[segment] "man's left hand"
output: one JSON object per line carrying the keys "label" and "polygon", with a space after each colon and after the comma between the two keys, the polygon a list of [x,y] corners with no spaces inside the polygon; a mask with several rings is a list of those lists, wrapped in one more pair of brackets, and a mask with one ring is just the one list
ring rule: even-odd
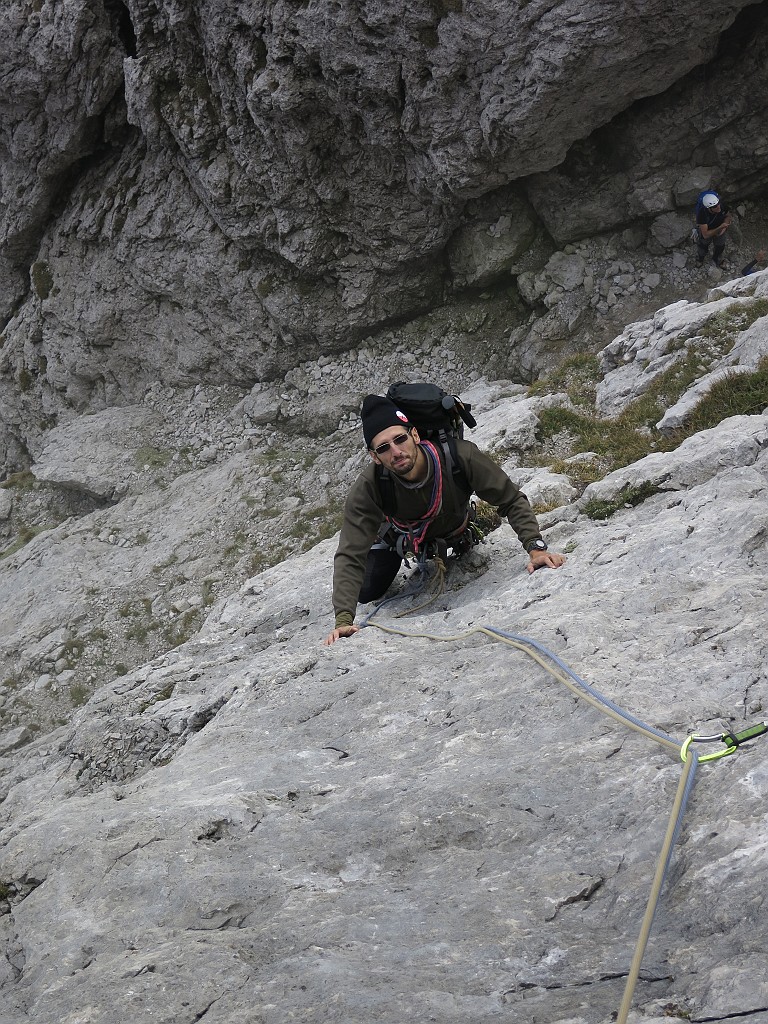
{"label": "man's left hand", "polygon": [[565,556],[559,553],[552,551],[543,551],[533,550],[529,556],[530,560],[526,567],[529,574],[531,574],[542,567],[558,568],[565,564],[566,560]]}

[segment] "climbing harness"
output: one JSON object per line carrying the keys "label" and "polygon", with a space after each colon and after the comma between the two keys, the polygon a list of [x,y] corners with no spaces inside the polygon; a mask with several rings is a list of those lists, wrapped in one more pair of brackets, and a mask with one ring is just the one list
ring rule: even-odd
{"label": "climbing harness", "polygon": [[[408,595],[404,593],[380,602],[360,625],[374,627],[384,632],[405,637],[454,643],[480,633],[524,652],[555,678],[588,703],[609,716],[661,744],[679,752],[684,765],[655,872],[651,890],[626,983],[621,1006],[616,1017],[616,1024],[626,1024],[645,951],[661,893],[666,879],[673,851],[693,787],[698,764],[715,761],[732,754],[743,744],[768,732],[768,722],[758,723],[736,733],[729,731],[707,736],[692,734],[682,743],[666,733],[644,722],[606,697],[579,676],[555,654],[535,640],[491,626],[477,626],[458,634],[440,635],[423,632],[408,632],[372,621],[373,616],[387,603]],[[723,742],[724,749],[700,757],[693,744]]]}
{"label": "climbing harness", "polygon": [[470,502],[465,519],[459,527],[445,538],[422,540],[415,554],[411,544],[412,532],[401,533],[398,525],[388,519],[379,534],[377,541],[383,547],[388,546],[404,560],[407,568],[411,569],[411,560],[415,560],[416,577],[405,591],[382,600],[363,621],[364,626],[385,604],[418,595],[425,589],[430,575],[429,562],[433,564],[436,583],[432,587],[429,599],[395,615],[395,619],[411,615],[432,603],[443,594],[448,568],[448,551],[450,547],[458,558],[478,544],[484,542],[485,535],[482,529],[476,522],[477,510],[474,502]]}
{"label": "climbing harness", "polygon": [[[405,590],[379,602],[374,608],[360,623],[360,628],[364,627],[381,608],[390,603],[412,597],[417,597],[425,591],[431,574],[437,582],[432,586],[428,599],[397,614],[393,618],[401,618],[413,614],[431,604],[443,593],[447,568],[447,545],[445,541],[430,541],[413,561],[416,573]],[[410,569],[413,556],[409,553],[403,554],[398,549],[398,553],[405,559],[406,566]],[[430,561],[434,569],[434,573],[430,574]]]}

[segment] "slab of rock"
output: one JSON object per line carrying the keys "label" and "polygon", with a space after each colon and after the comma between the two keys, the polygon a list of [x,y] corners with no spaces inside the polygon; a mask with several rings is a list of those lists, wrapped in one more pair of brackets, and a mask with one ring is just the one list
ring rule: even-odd
{"label": "slab of rock", "polygon": [[524,198],[509,190],[505,193],[495,193],[484,203],[470,204],[465,216],[466,222],[452,237],[447,249],[447,254],[453,282],[456,287],[483,287],[498,279],[507,272],[517,258],[530,247],[537,233],[538,222],[531,208]]}
{"label": "slab of rock", "polygon": [[509,475],[523,490],[531,504],[536,509],[548,508],[552,509],[569,504],[577,497],[579,492],[571,483],[568,475],[542,470],[518,470],[511,466],[505,469]]}
{"label": "slab of rock", "polygon": [[705,375],[690,388],[685,393],[676,403],[666,410],[663,416],[656,426],[663,434],[672,434],[684,425],[697,405],[710,391],[715,384],[741,374],[753,372],[750,366],[733,366],[721,368]]}
{"label": "slab of rock", "polygon": [[581,506],[592,500],[611,500],[648,483],[663,491],[680,489],[700,484],[716,475],[724,465],[741,467],[753,465],[768,446],[768,415],[755,416],[734,416],[722,421],[717,427],[703,431],[688,438],[673,452],[651,454],[631,465],[615,471],[599,481],[589,484],[579,500]]}
{"label": "slab of rock", "polygon": [[693,227],[693,216],[682,213],[671,212],[660,215],[652,222],[650,230],[654,238],[666,249],[670,249],[683,243],[690,238]]}
{"label": "slab of rock", "polygon": [[674,196],[677,206],[694,206],[700,192],[707,188],[714,186],[718,176],[718,169],[710,166],[697,166],[681,172],[674,184]]}
{"label": "slab of rock", "polygon": [[467,437],[474,441],[482,450],[509,449],[523,451],[532,447],[535,443],[540,411],[547,407],[566,404],[570,401],[565,394],[529,397],[524,390],[521,394],[497,400],[492,407],[484,407],[477,426]]}
{"label": "slab of rock", "polygon": [[33,465],[32,471],[38,480],[79,491],[96,498],[112,500],[126,491],[132,478],[144,467],[146,458],[170,457],[171,452],[161,453],[155,447],[156,436],[163,417],[145,407],[125,407],[112,409],[78,418],[50,432],[46,444]]}
{"label": "slab of rock", "polygon": [[[569,514],[545,530],[550,546],[570,551],[564,568],[528,575],[518,542],[506,525],[490,536],[472,570],[455,567],[440,601],[403,620],[382,609],[381,624],[450,641],[367,629],[327,649],[333,539],[260,575],[211,610],[204,632],[168,655],[103,687],[67,730],[15,753],[1,812],[5,833],[0,862],[8,906],[1,1012],[44,1024],[88,1013],[111,1023],[212,1015],[223,1020],[307,1021],[329,1012],[339,1020],[437,1018],[446,1024],[493,1021],[510,1012],[522,1024],[591,1021],[607,1024],[618,1008],[681,772],[678,744],[692,731],[710,734],[759,722],[768,693],[763,653],[755,639],[768,612],[765,534],[768,517],[767,453],[741,468],[729,463],[725,437],[712,472],[600,523]],[[636,990],[633,1021],[659,1021],[662,1006],[684,1006],[696,1020],[750,1012],[765,999],[755,948],[764,948],[767,928],[753,881],[765,858],[754,837],[765,817],[763,755],[760,738],[727,759],[727,771],[699,769]],[[638,732],[578,698],[540,663],[479,633],[454,638],[482,623],[531,638],[670,744]],[[706,943],[689,943],[704,921],[711,922]],[[88,858],[72,835],[89,835]]]}
{"label": "slab of rock", "polygon": [[26,726],[20,726],[0,734],[0,756],[6,755],[28,743],[32,738],[32,734]]}

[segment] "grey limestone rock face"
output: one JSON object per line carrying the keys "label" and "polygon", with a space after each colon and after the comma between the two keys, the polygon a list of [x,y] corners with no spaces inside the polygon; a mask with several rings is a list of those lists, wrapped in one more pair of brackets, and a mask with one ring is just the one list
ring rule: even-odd
{"label": "grey limestone rock face", "polygon": [[[27,290],[27,270],[33,261],[54,204],[68,191],[71,169],[103,145],[112,130],[119,134],[120,122],[125,123],[122,57],[123,49],[112,14],[120,5],[93,4],[80,0],[68,4],[26,3],[13,1],[3,6],[0,40],[0,60],[4,69],[4,85],[0,93],[0,161],[3,167],[0,191],[0,302],[4,319]],[[48,288],[46,271],[39,267],[37,287]]]}
{"label": "grey limestone rock face", "polygon": [[[726,423],[719,437],[702,438],[711,470],[604,522],[553,512],[544,533],[552,547],[570,549],[564,569],[527,576],[524,556],[508,528],[493,534],[472,565],[456,570],[440,603],[404,620],[380,611],[381,625],[458,640],[407,638],[371,628],[326,649],[332,539],[257,576],[211,609],[204,630],[177,650],[104,686],[69,726],[5,756],[2,850],[4,966],[0,1010],[5,1019],[76,1021],[84,1013],[106,1023],[208,1016],[214,1021],[371,1020],[400,1024],[406,1018],[490,1022],[510,1014],[526,1024],[572,1020],[607,1024],[619,1004],[682,767],[679,755],[580,700],[525,653],[466,630],[483,623],[535,639],[637,719],[681,741],[691,732],[714,733],[759,722],[767,699],[764,651],[755,638],[765,617],[768,466],[764,447],[738,467],[722,457],[733,436]],[[632,1019],[651,1023],[673,1008],[695,1020],[750,1013],[764,1005],[765,985],[758,961],[767,936],[755,879],[764,872],[764,738],[719,763],[699,767],[635,994]]]}
{"label": "grey limestone rock face", "polygon": [[646,392],[669,368],[685,359],[688,353],[697,353],[701,371],[678,401],[666,411],[658,426],[668,432],[681,425],[698,400],[708,393],[714,383],[727,377],[729,372],[753,372],[768,353],[768,318],[764,301],[768,293],[768,273],[762,271],[730,282],[712,291],[704,303],[680,300],[658,311],[651,319],[631,324],[601,351],[600,358],[604,377],[597,385],[597,408],[604,415],[615,416]]}
{"label": "grey limestone rock face", "polygon": [[152,445],[160,419],[157,413],[145,407],[123,407],[76,419],[66,426],[55,428],[47,435],[46,446],[33,464],[32,472],[39,481],[77,490],[94,497],[110,501],[123,495],[128,489],[131,477],[144,467],[147,459],[157,458],[159,454]]}
{"label": "grey limestone rock face", "polygon": [[479,287],[492,283],[514,266],[515,260],[530,248],[537,234],[538,222],[526,200],[513,190],[502,190],[492,194],[488,200],[467,204],[463,225],[455,231],[450,240],[447,252],[454,287],[470,286]]}
{"label": "grey limestone rock face", "polygon": [[[533,660],[469,630],[482,623],[536,638],[619,704],[676,739],[751,725],[765,716],[767,416],[739,416],[592,484],[579,501],[563,473],[517,465],[536,445],[542,411],[572,402],[564,393],[533,399],[519,383],[487,379],[499,365],[530,381],[594,310],[603,317],[631,292],[662,286],[646,244],[648,225],[675,225],[704,183],[757,192],[765,185],[765,6],[740,2],[440,3],[338,4],[11,1],[0,14],[4,85],[0,102],[0,465],[0,714],[0,1022],[37,1024],[379,1022],[607,1024],[618,1005],[680,770],[679,756],[603,717]],[[543,506],[544,536],[569,558],[562,571],[526,573],[526,557],[506,526],[452,569],[446,591],[413,618],[380,621],[452,639],[405,638],[371,628],[328,649],[330,574],[342,499],[365,460],[357,415],[361,395],[399,377],[424,374],[465,395],[482,415],[473,440],[494,453]],[[768,1004],[764,982],[765,768],[760,739],[699,777],[634,1001],[636,1020],[757,1018]],[[748,373],[765,354],[765,316],[749,319],[766,295],[766,275],[720,285],[698,304],[681,297],[626,327],[602,352],[598,412],[615,416],[704,338],[709,364],[669,417],[678,417],[730,367]],[[583,236],[616,230],[633,255],[596,258]],[[610,520],[594,521],[585,512],[592,497],[620,506]],[[620,503],[632,488],[654,493],[635,508]],[[484,302],[459,302],[462,290],[489,288]]]}
{"label": "grey limestone rock face", "polygon": [[[364,463],[357,420],[336,403],[337,428],[322,440],[300,434],[301,406],[314,396],[334,414],[334,395],[362,392],[401,366],[397,350],[385,361],[363,346],[342,360],[305,361],[278,384],[243,392],[153,387],[142,406],[110,410],[56,427],[36,457],[47,484],[127,493],[113,504],[46,530],[0,562],[0,710],[5,718],[0,744],[0,1020],[75,1021],[85,1013],[102,1024],[209,1017],[213,1021],[382,1020],[494,1021],[509,1013],[526,1024],[607,1023],[618,1007],[680,772],[680,754],[626,728],[575,696],[534,659],[470,630],[482,623],[535,639],[623,708],[676,740],[751,726],[765,716],[766,524],[768,520],[768,416],[738,416],[607,477],[574,502],[561,473],[509,465],[532,499],[561,506],[540,516],[544,537],[569,558],[563,569],[527,575],[526,557],[506,525],[451,570],[444,593],[410,618],[394,618],[401,605],[379,611],[381,624],[453,639],[408,638],[370,628],[327,649],[334,538],[286,552],[266,571],[247,571],[259,544],[312,535]],[[671,1007],[698,1020],[763,1006],[764,984],[752,961],[767,939],[754,877],[762,872],[763,749],[759,738],[719,765],[701,766],[634,999],[633,1019],[651,1022]],[[503,457],[528,450],[544,410],[570,402],[565,393],[531,398],[523,386],[476,377],[462,392],[478,414],[475,442]],[[740,317],[764,285],[757,277],[717,288],[705,313],[690,302],[667,307],[610,351],[614,360],[656,331],[691,341],[716,316]],[[11,518],[44,496],[22,480],[10,482]],[[442,344],[419,355],[453,364],[452,389],[469,377],[460,357]],[[759,359],[758,319],[731,350]],[[585,514],[590,497],[615,502],[619,511],[602,522]],[[101,438],[123,438],[124,455],[100,466]],[[195,440],[184,467],[150,465]],[[650,497],[635,507],[622,507],[621,495],[642,486]],[[279,410],[282,425],[256,422],[267,409]],[[87,688],[88,670],[105,684]],[[256,447],[239,448],[241,431]]]}
{"label": "grey limestone rock face", "polygon": [[[669,216],[675,208],[688,215],[691,227],[693,203],[701,190],[714,186],[733,196],[749,190],[753,174],[764,179],[768,148],[764,117],[758,113],[768,102],[766,11],[761,4],[748,9],[730,34],[724,34],[717,56],[709,65],[693,70],[664,95],[654,95],[584,141],[575,143],[561,166],[534,176],[526,184],[532,205],[558,243],[621,227],[636,218],[655,217],[656,232],[662,231],[661,245],[667,246],[678,231],[669,232]],[[748,74],[752,86],[747,91],[740,85],[743,74]]]}
{"label": "grey limestone rock face", "polygon": [[[570,143],[611,118],[636,97],[656,93],[711,54],[715,41],[745,4],[683,3],[671,14],[662,2],[652,0],[636,10],[596,1],[590,7],[490,4],[476,11],[458,5],[390,4],[360,11],[356,4],[340,3],[329,20],[321,8],[266,7],[256,2],[216,11],[209,3],[194,3],[183,10],[161,3],[153,21],[136,18],[137,56],[128,63],[129,114],[152,144],[172,140],[195,187],[228,234],[250,233],[293,265],[317,272],[344,256],[331,232],[341,233],[350,252],[374,231],[390,263],[428,253],[444,240],[450,223],[437,205],[422,202],[426,196],[455,209],[455,197],[469,198],[560,162]],[[566,93],[579,96],[579,104],[565,102]],[[195,78],[204,67],[207,82]],[[317,143],[307,147],[309,131]]]}
{"label": "grey limestone rock face", "polygon": [[[331,18],[322,6],[145,2],[112,0],[104,6],[11,3],[2,13],[4,67],[2,175],[3,344],[0,354],[3,451],[15,466],[62,410],[88,411],[136,401],[156,375],[180,388],[202,383],[251,387],[323,352],[339,352],[374,330],[440,306],[451,291],[497,283],[542,267],[551,254],[540,221],[557,241],[584,235],[586,224],[556,225],[548,203],[566,217],[594,216],[588,230],[603,231],[614,225],[613,203],[588,176],[571,195],[549,179],[538,186],[529,176],[550,173],[569,180],[574,160],[554,172],[572,146],[645,97],[659,96],[631,113],[615,137],[638,197],[619,221],[664,212],[692,195],[690,167],[727,168],[735,186],[743,177],[743,139],[758,137],[765,26],[744,2],[676,4],[674,14],[659,0],[622,8],[603,0],[587,6],[491,3],[476,9],[456,4],[337,5]],[[710,58],[723,32],[726,40],[701,145],[675,134],[700,97],[693,86],[673,86],[680,75]],[[640,153],[660,147],[683,154],[675,172],[644,170]],[[752,149],[750,188],[760,191],[762,147]],[[568,310],[569,330],[585,311]],[[748,92],[750,109],[736,100]]]}

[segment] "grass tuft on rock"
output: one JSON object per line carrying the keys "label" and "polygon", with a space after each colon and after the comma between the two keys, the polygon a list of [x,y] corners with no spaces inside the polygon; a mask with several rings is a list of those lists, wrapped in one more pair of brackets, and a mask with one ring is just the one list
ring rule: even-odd
{"label": "grass tuft on rock", "polygon": [[529,395],[534,396],[564,392],[576,406],[594,406],[596,398],[596,386],[602,377],[599,360],[596,355],[585,353],[578,353],[564,360],[558,367],[545,377],[533,383],[528,390]]}
{"label": "grass tuft on rock", "polygon": [[702,328],[699,333],[702,337],[720,342],[731,342],[731,348],[736,334],[743,332],[759,319],[768,315],[768,299],[761,298],[748,303],[722,311],[714,315]]}
{"label": "grass tuft on rock", "polygon": [[735,415],[759,415],[768,407],[768,357],[764,357],[759,363],[757,369],[752,373],[733,372],[716,382],[697,404],[687,418],[683,429],[686,436],[715,426],[723,420]]}
{"label": "grass tuft on rock", "polygon": [[14,554],[20,550],[38,535],[52,528],[47,525],[43,525],[32,527],[22,524],[18,530],[15,541],[6,549],[0,553],[0,559],[4,559]]}
{"label": "grass tuft on rock", "polygon": [[[598,457],[603,475],[633,463],[651,453],[675,450],[686,439],[699,431],[713,427],[730,416],[760,414],[768,405],[768,357],[763,358],[753,373],[732,373],[715,383],[696,405],[681,428],[669,435],[660,434],[655,425],[669,408],[700,378],[710,370],[707,353],[694,345],[686,354],[652,382],[647,391],[614,419],[600,417],[584,408],[550,407],[540,413],[538,437],[543,446],[555,436],[571,455],[580,452],[594,452]],[[561,460],[557,461],[558,471],[567,473],[573,480],[579,469]],[[592,465],[587,483],[598,478]]]}
{"label": "grass tuft on rock", "polygon": [[650,482],[644,482],[638,486],[625,488],[612,499],[593,499],[585,503],[583,510],[588,517],[595,520],[606,520],[617,511],[622,508],[637,506],[653,495],[661,493],[661,489]]}
{"label": "grass tuft on rock", "polygon": [[37,482],[33,473],[29,470],[23,470],[11,474],[0,484],[0,488],[7,489],[15,489],[21,492],[31,491]]}

